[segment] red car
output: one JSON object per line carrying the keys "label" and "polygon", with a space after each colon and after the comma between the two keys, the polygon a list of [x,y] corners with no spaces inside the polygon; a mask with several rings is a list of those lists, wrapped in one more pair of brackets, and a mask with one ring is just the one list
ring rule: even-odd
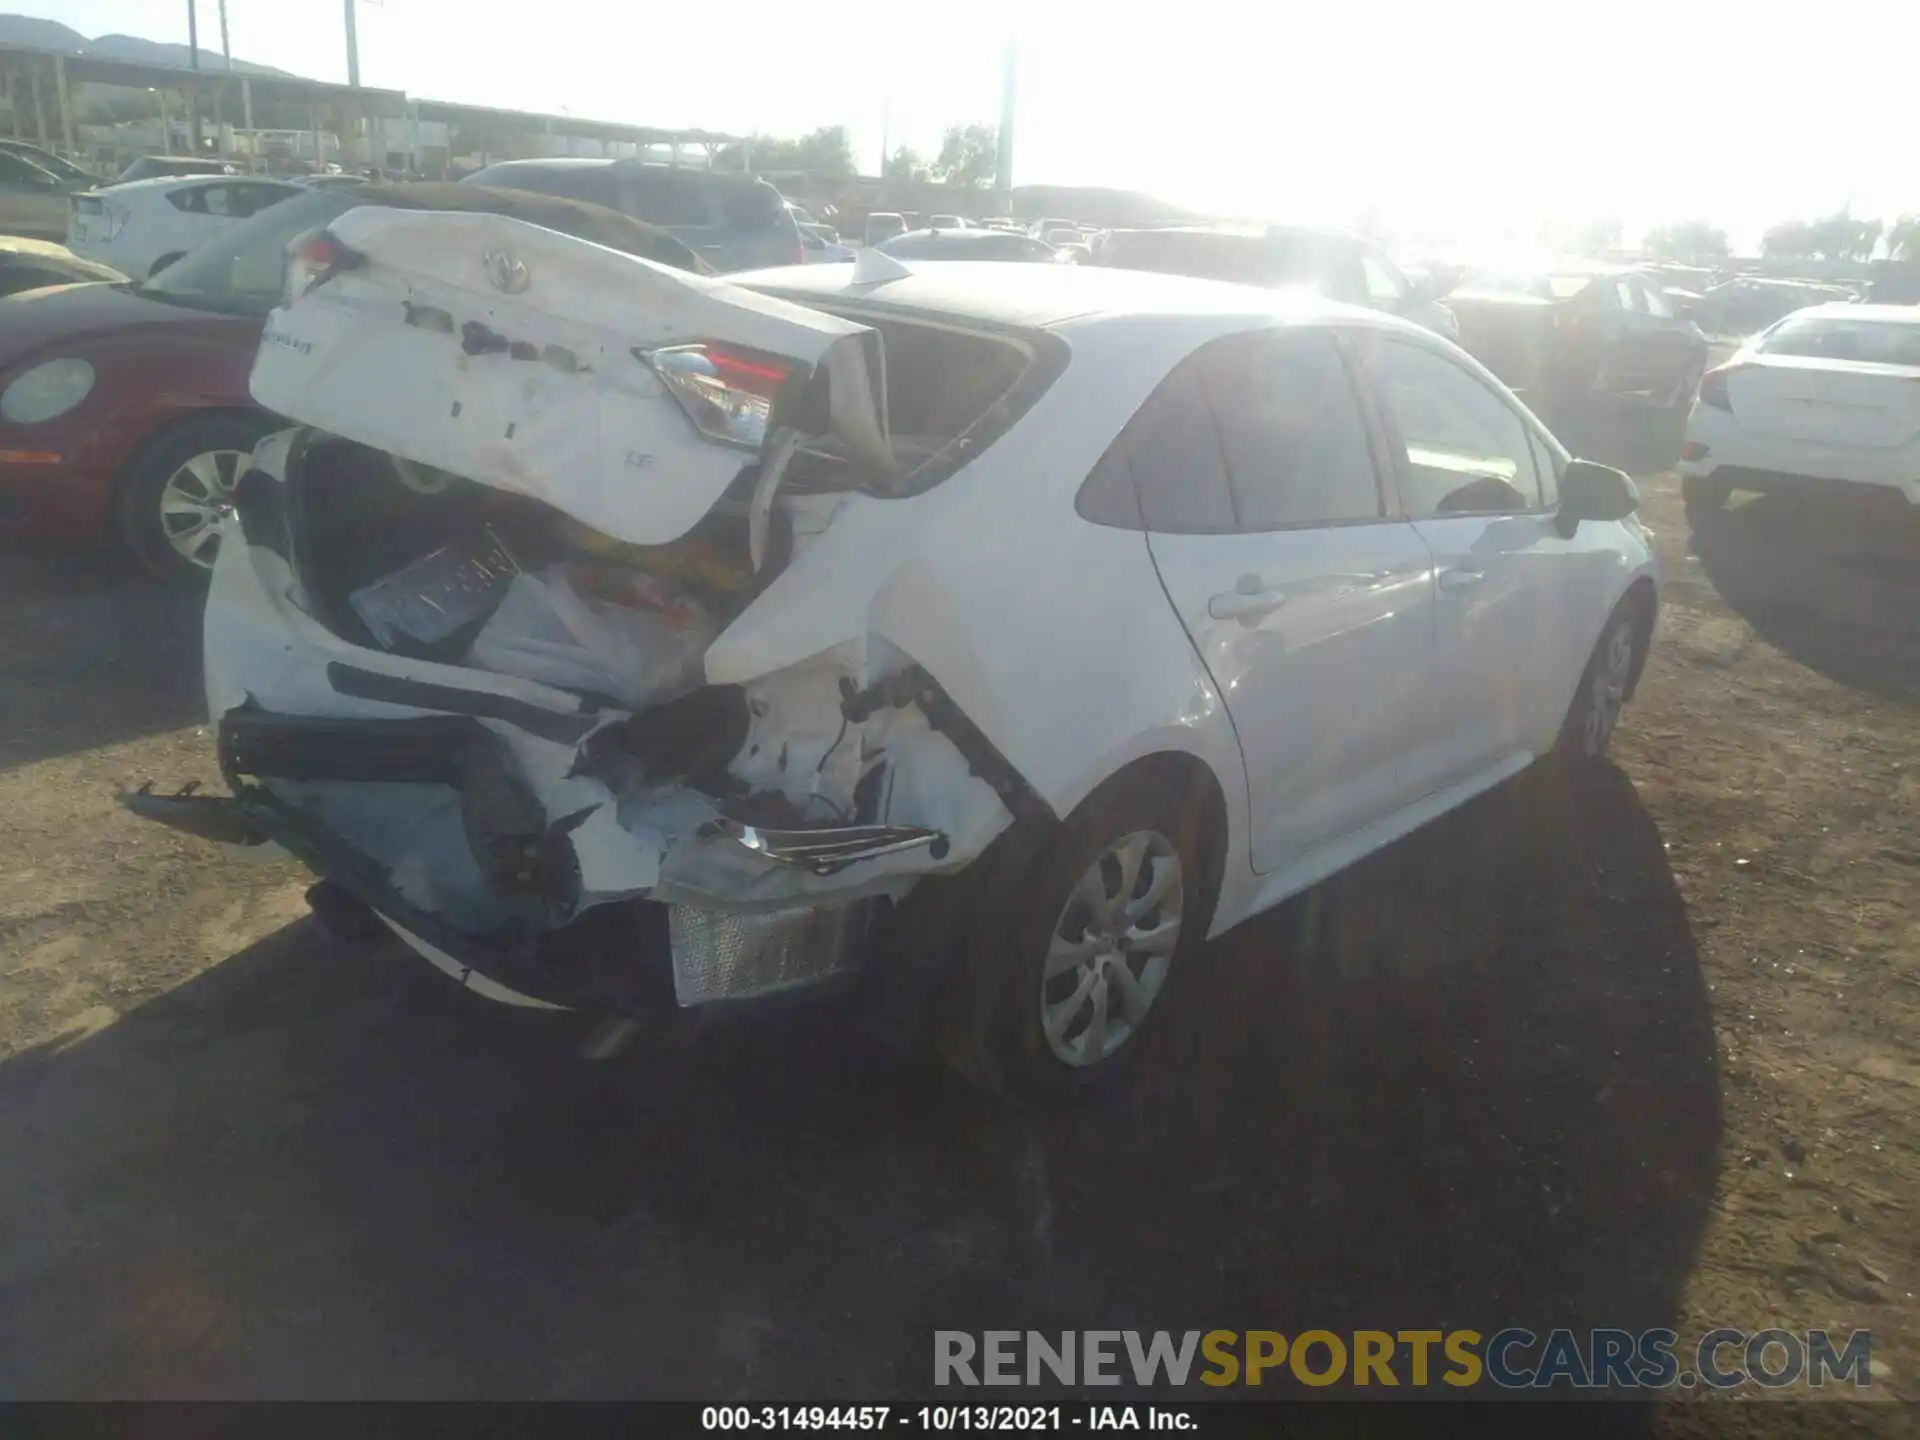
{"label": "red car", "polygon": [[281,423],[252,404],[247,383],[268,312],[281,301],[286,245],[359,204],[500,212],[683,269],[708,269],[684,244],[665,232],[600,207],[566,199],[470,186],[369,184],[358,189],[316,189],[273,205],[144,282],[74,284],[0,297],[0,536],[27,538],[112,538],[154,575],[187,581],[205,575],[213,559],[233,488],[256,442]]}

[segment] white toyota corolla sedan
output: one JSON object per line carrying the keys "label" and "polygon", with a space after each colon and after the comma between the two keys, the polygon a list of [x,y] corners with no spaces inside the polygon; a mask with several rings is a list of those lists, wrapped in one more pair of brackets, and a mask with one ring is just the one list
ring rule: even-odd
{"label": "white toyota corolla sedan", "polygon": [[1726,364],[1704,375],[1687,423],[1680,470],[1686,503],[1696,509],[1718,509],[1736,489],[1766,492],[1829,492],[1846,487],[1886,493],[1920,505],[1920,307],[1834,303],[1800,309],[1753,337]]}
{"label": "white toyota corolla sedan", "polygon": [[286,303],[269,319],[251,382],[256,399],[298,425],[261,442],[220,550],[204,618],[206,685],[228,797],[126,795],[136,812],[230,845],[287,849],[322,875],[313,903],[337,931],[386,933],[493,999],[631,1014],[848,990],[988,1083],[1018,1093],[1073,1090],[1126,1066],[1144,1026],[1177,1000],[1202,943],[1541,760],[1599,757],[1645,660],[1657,605],[1653,562],[1626,475],[1570,457],[1515,397],[1457,348],[1408,322],[1299,295],[1098,267],[902,264],[885,256],[715,280],[670,270],[500,216],[357,209],[292,247]]}

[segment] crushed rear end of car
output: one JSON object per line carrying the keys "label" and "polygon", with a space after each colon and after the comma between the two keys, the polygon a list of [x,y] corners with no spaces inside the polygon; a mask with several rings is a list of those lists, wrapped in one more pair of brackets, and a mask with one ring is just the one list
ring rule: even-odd
{"label": "crushed rear end of car", "polygon": [[436,965],[500,999],[631,1013],[826,987],[862,973],[893,908],[926,878],[961,872],[1019,815],[1047,808],[914,650],[963,599],[952,577],[913,563],[913,524],[898,512],[911,481],[1043,369],[1018,344],[983,341],[971,372],[980,397],[934,434],[898,434],[889,426],[887,337],[871,325],[623,255],[502,216],[360,209],[292,247],[287,299],[268,322],[251,383],[258,403],[298,423],[262,442],[240,487],[211,582],[205,618],[206,690],[227,797],[141,793],[122,798],[137,814],[240,850],[285,849],[324,878],[326,905],[376,917]]}

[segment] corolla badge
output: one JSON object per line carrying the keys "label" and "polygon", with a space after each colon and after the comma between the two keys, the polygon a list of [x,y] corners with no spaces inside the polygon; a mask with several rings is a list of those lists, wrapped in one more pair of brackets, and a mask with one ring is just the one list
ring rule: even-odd
{"label": "corolla badge", "polygon": [[530,274],[525,264],[509,250],[499,249],[485,252],[484,264],[489,281],[498,290],[506,294],[518,294],[527,290],[530,283]]}

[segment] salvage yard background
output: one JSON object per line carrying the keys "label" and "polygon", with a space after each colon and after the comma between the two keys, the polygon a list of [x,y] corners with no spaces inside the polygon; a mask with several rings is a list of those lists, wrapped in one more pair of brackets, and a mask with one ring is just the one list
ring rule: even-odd
{"label": "salvage yard background", "polygon": [[[1920,1398],[1920,776],[1920,525],[1755,500],[1689,528],[1663,459],[1640,457],[1646,518],[1665,566],[1666,608],[1646,680],[1616,742],[1617,772],[1572,791],[1524,778],[1213,948],[1207,993],[1164,1034],[1134,1090],[1085,1115],[1019,1116],[932,1072],[903,1068],[830,1021],[647,1038],[605,1065],[580,1061],[581,1020],[488,1008],[399,950],[343,947],[305,918],[302,876],[280,866],[243,867],[116,810],[115,786],[214,777],[199,685],[194,606],[83,554],[0,556],[0,1396],[678,1396],[698,1399],[918,1395],[930,1385],[933,1328],[1573,1326],[1872,1328],[1876,1378]],[[1892,1435],[1909,1417],[1881,1407],[1861,1422]]]}

